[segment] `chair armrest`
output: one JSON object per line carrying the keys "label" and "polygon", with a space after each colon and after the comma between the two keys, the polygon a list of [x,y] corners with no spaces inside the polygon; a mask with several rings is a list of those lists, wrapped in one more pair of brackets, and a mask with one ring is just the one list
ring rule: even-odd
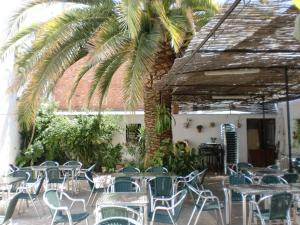
{"label": "chair armrest", "polygon": [[267,199],[271,198],[272,196],[273,195],[269,195],[265,196],[259,199],[260,200],[256,202],[258,205],[262,202],[266,200]]}
{"label": "chair armrest", "polygon": [[76,199],[72,198],[67,194],[64,192],[62,192],[62,195],[66,197],[68,200],[72,201],[70,209],[71,209],[74,203],[77,202],[81,202],[83,204],[84,210],[86,210],[85,201],[85,199]]}

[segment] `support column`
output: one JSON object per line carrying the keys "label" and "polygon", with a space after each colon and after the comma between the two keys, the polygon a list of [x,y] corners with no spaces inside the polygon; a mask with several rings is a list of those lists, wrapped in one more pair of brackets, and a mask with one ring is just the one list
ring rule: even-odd
{"label": "support column", "polygon": [[290,115],[289,95],[289,86],[288,73],[288,69],[289,68],[285,67],[285,80],[286,98],[286,102],[287,120],[287,127],[288,141],[288,145],[289,163],[289,171],[291,172],[293,168],[292,163],[292,147],[291,132]]}

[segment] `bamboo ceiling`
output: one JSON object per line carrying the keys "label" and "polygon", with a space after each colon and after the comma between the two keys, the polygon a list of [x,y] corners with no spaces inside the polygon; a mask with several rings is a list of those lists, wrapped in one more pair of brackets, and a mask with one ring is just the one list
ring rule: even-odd
{"label": "bamboo ceiling", "polygon": [[171,89],[173,94],[173,101],[181,103],[196,103],[204,105],[218,104],[229,102],[240,104],[248,104],[259,103],[263,99],[267,102],[274,102],[284,100],[286,92],[285,85],[285,71],[287,67],[290,93],[290,99],[300,98],[300,43],[293,37],[294,21],[299,12],[289,0],[246,0],[242,0],[207,41],[204,41],[233,3],[225,5],[221,12],[212,18],[209,23],[196,33],[182,58],[177,58],[167,77],[160,82],[161,89]]}

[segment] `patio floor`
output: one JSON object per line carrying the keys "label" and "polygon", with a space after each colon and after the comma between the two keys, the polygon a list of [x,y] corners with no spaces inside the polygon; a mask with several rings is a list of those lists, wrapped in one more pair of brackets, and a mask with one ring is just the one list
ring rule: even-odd
{"label": "patio floor", "polygon": [[[41,218],[37,217],[33,208],[30,203],[28,209],[24,204],[22,208],[26,210],[20,214],[18,212],[18,206],[16,209],[13,218],[12,224],[17,225],[32,225],[51,224],[51,218],[48,210],[46,206],[42,200],[42,194],[40,194],[41,206],[36,202]],[[214,177],[210,176],[205,181],[205,187],[212,190],[223,202],[223,194],[221,180],[222,182],[222,177]],[[192,211],[192,202],[189,195],[184,204],[183,210],[179,219],[178,225],[185,225],[188,221]],[[216,225],[221,223],[216,221],[216,216],[214,213],[210,213],[204,212],[200,218],[198,222],[199,225]],[[233,206],[232,225],[239,225],[242,223],[241,212],[241,204],[234,204]],[[85,182],[82,185],[80,193],[75,195],[71,196],[75,198],[83,198],[87,200],[89,193],[90,193],[88,187]],[[89,224],[92,225],[95,223],[95,218],[93,213],[94,207],[88,206],[88,210],[90,214],[89,219]],[[74,211],[82,208],[74,207]],[[161,223],[154,223],[157,224],[164,225]],[[85,222],[80,223],[85,225]],[[223,214],[224,217],[224,211]]]}

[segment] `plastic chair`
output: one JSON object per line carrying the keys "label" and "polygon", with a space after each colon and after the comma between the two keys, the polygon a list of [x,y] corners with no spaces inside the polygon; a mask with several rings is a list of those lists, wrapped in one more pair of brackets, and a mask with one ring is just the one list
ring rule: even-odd
{"label": "plastic chair", "polygon": [[145,170],[145,172],[154,173],[168,173],[168,169],[164,167],[160,166],[153,166],[155,167],[150,167]]}
{"label": "plastic chair", "polygon": [[297,183],[298,179],[298,177],[299,177],[297,173],[289,173],[285,174],[281,177],[290,184],[291,183]]}
{"label": "plastic chair", "polygon": [[42,163],[41,162],[40,166],[51,167],[58,167],[59,165],[59,163],[55,161],[46,161]]}
{"label": "plastic chair", "polygon": [[1,215],[0,218],[0,224],[3,225],[1,224],[6,224],[10,221],[12,217],[18,201],[19,197],[21,194],[22,193],[18,193],[16,194],[10,199],[4,215]]}
{"label": "plastic chair", "polygon": [[229,167],[227,167],[227,175],[230,175],[228,176],[232,175],[236,175],[238,173]]}
{"label": "plastic chair", "polygon": [[17,170],[13,172],[10,174],[9,175],[9,176],[16,177],[21,177],[25,179],[25,182],[29,182],[31,180],[32,174],[29,172],[28,171],[19,169],[20,170]]}
{"label": "plastic chair", "polygon": [[[87,219],[89,215],[86,210],[85,201],[84,199],[74,199],[69,196],[65,193],[63,192],[59,193],[59,191],[55,190],[46,190],[43,196],[43,199],[47,206],[48,206],[53,217],[51,224],[51,225],[59,223],[67,223],[67,222],[71,225],[74,223],[72,222],[78,223],[84,220],[86,221],[86,224],[88,224],[88,220]],[[71,212],[72,206],[77,202],[79,202],[83,204],[83,212],[79,213],[75,213],[71,214]],[[68,200],[72,202],[71,203],[69,207],[64,203],[63,207],[61,204],[62,198],[63,197],[64,197]]]}
{"label": "plastic chair", "polygon": [[86,171],[85,174],[85,176],[88,182],[91,192],[88,199],[87,203],[88,205],[93,194],[95,194],[93,199],[91,203],[92,205],[98,193],[103,192],[104,192],[104,188],[96,188],[95,185],[93,178],[93,173],[90,171]]}
{"label": "plastic chair", "polygon": [[[249,202],[249,217],[248,224],[251,225],[253,217],[260,219],[262,225],[266,225],[266,221],[279,220],[286,220],[287,224],[289,225],[293,224],[291,222],[290,213],[290,209],[292,202],[293,197],[292,194],[283,192],[285,193],[279,193],[261,198],[258,202],[252,201]],[[271,199],[270,208],[262,208],[263,202],[264,202],[268,199]]]}
{"label": "plastic chair", "polygon": [[136,182],[123,180],[120,180],[113,183],[113,184],[108,187],[108,192],[140,192],[140,187]]}
{"label": "plastic chair", "polygon": [[81,168],[76,178],[78,180],[87,180],[85,176],[85,172],[88,171],[93,172],[96,165],[96,163],[92,165],[88,168],[87,169],[83,169]]}
{"label": "plastic chair", "polygon": [[[253,184],[253,181],[248,177],[243,174],[235,174],[237,175],[233,175],[229,176],[229,184],[231,185],[248,184]],[[231,194],[233,203],[234,202],[238,202],[242,201],[242,195],[239,193],[232,191]],[[248,199],[250,198],[249,196]]]}
{"label": "plastic chair", "polygon": [[102,220],[95,224],[96,225],[142,225],[142,223],[140,223],[130,218],[120,217],[110,217],[112,218],[107,218],[103,220]]}
{"label": "plastic chair", "polygon": [[58,187],[59,184],[60,186],[59,188],[62,190],[66,181],[66,175],[62,178],[61,178],[59,169],[56,167],[50,167],[45,170],[46,177],[46,189],[49,189],[49,186],[51,186],[55,185],[57,189]]}
{"label": "plastic chair", "polygon": [[154,204],[156,199],[165,199],[170,198],[173,196],[174,190],[172,178],[168,176],[159,176],[161,177],[156,177],[149,180],[148,184],[150,199],[151,212],[152,211],[154,210]]}
{"label": "plastic chair", "polygon": [[187,184],[191,185],[198,190],[203,190],[203,185],[205,177],[207,173],[207,169],[205,169],[200,172],[199,172],[193,176],[192,175],[191,179],[186,181],[186,185]]}
{"label": "plastic chair", "polygon": [[140,173],[140,170],[138,168],[130,166],[126,167],[125,167],[119,170],[119,172],[126,173]]}
{"label": "plastic chair", "polygon": [[122,206],[110,205],[112,206],[102,206],[96,209],[97,213],[95,214],[97,215],[96,222],[99,221],[109,218],[114,217],[120,217],[129,218],[133,219],[138,222],[142,222],[143,220],[140,213],[137,211],[133,209],[128,207]]}
{"label": "plastic chair", "polygon": [[271,165],[270,165],[267,167],[268,169],[279,170],[279,166],[275,164]]}
{"label": "plastic chair", "polygon": [[288,182],[281,177],[280,176],[270,175],[265,175],[261,178],[260,183],[265,184],[288,184]]}
{"label": "plastic chair", "polygon": [[42,176],[38,178],[36,182],[31,185],[24,187],[22,187],[18,188],[18,191],[22,191],[21,192],[19,196],[19,199],[27,201],[31,201],[33,205],[35,211],[38,217],[40,217],[40,216],[37,209],[35,204],[34,201],[37,200],[40,204],[41,205],[40,201],[38,197],[40,191],[44,180],[45,178],[46,177]]}
{"label": "plastic chair", "polygon": [[237,163],[237,171],[242,171],[240,170],[244,169],[252,168],[254,166],[252,164],[245,162],[241,162]]}
{"label": "plastic chair", "polygon": [[13,172],[18,170],[19,168],[16,166],[12,164],[9,164],[8,167],[9,172]]}
{"label": "plastic chair", "polygon": [[[154,206],[153,213],[150,213],[151,221],[151,225],[153,225],[154,221],[156,222],[163,223],[171,223],[174,225],[176,225],[176,223],[180,215],[182,208],[184,200],[185,199],[187,194],[187,190],[182,190],[177,193],[169,198],[160,198],[162,199],[157,198],[154,202]],[[166,203],[163,205],[158,205],[158,202]],[[169,202],[173,202],[172,206],[171,204],[170,206]]]}
{"label": "plastic chair", "polygon": [[189,220],[188,225],[192,223],[191,222],[197,210],[198,212],[198,213],[195,220],[194,225],[196,225],[199,219],[202,212],[205,211],[218,211],[222,225],[224,225],[224,223],[221,210],[224,206],[220,202],[218,198],[219,197],[214,196],[212,192],[209,190],[202,190],[200,191],[191,185],[187,184],[188,187],[191,192],[197,196],[197,200],[195,201],[195,205],[193,211]]}

